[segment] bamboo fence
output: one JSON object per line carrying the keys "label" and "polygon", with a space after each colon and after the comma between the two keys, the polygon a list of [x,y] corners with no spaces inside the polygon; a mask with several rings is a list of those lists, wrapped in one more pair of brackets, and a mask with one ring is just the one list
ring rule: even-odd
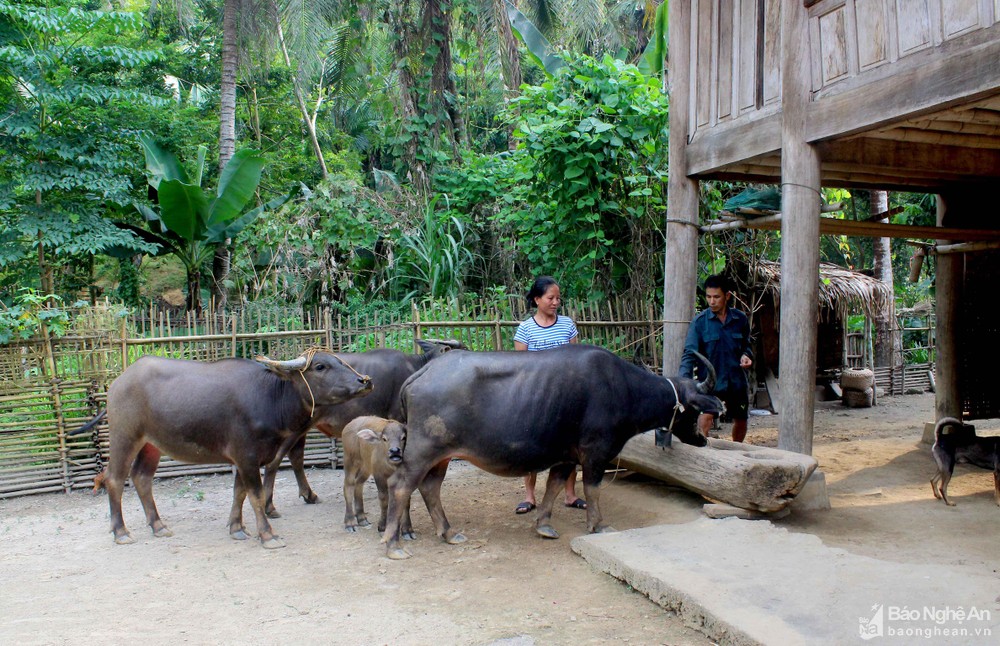
{"label": "bamboo fence", "polygon": [[[108,450],[108,430],[104,420],[88,434],[69,436],[105,407],[107,387],[127,366],[145,354],[205,361],[262,354],[279,359],[293,358],[310,346],[322,345],[338,352],[360,352],[381,346],[414,352],[416,338],[455,338],[474,351],[512,349],[515,328],[527,315],[514,300],[501,309],[521,316],[502,316],[493,304],[475,303],[450,308],[413,306],[409,317],[344,317],[327,310],[303,313],[299,311],[238,311],[224,315],[184,313],[153,309],[133,314],[117,312],[107,304],[72,312],[73,325],[67,334],[57,339],[44,330],[40,337],[0,346],[0,498],[89,488],[104,465]],[[567,303],[563,311],[575,319],[583,342],[601,345],[627,359],[658,371],[662,355],[662,321],[652,304],[633,304],[615,301],[602,306]],[[306,465],[336,467],[343,463],[340,443],[312,430],[307,437]],[[231,471],[231,465],[190,465],[163,457],[157,476],[182,476]]]}

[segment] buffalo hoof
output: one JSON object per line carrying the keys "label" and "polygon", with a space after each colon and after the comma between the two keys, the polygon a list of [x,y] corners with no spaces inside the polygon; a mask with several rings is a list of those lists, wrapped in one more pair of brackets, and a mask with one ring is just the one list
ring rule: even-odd
{"label": "buffalo hoof", "polygon": [[153,535],[158,538],[171,537],[175,534],[166,526],[163,526],[158,529],[153,529]]}
{"label": "buffalo hoof", "polygon": [[277,536],[273,536],[269,539],[265,540],[262,539],[261,542],[262,546],[266,549],[275,549],[284,548],[286,545],[284,541],[279,537]]}
{"label": "buffalo hoof", "polygon": [[357,520],[358,526],[366,528],[371,527],[372,523],[366,519],[360,518]]}
{"label": "buffalo hoof", "polygon": [[541,537],[552,539],[556,539],[560,536],[558,532],[550,525],[542,525],[537,527],[536,526],[536,531]]}
{"label": "buffalo hoof", "polygon": [[240,540],[240,541],[249,539],[250,537],[245,528],[239,528],[239,529],[230,533],[231,538],[234,540]]}
{"label": "buffalo hoof", "polygon": [[411,531],[405,531],[401,533],[403,539],[408,541],[412,541],[416,540],[416,535],[414,531],[410,530]]}
{"label": "buffalo hoof", "polygon": [[394,549],[387,549],[386,555],[389,559],[394,560],[403,560],[411,558],[411,554],[405,550],[401,548]]}
{"label": "buffalo hoof", "polygon": [[265,514],[268,518],[272,519],[281,518],[281,514],[276,509],[272,509],[270,510],[265,512]]}
{"label": "buffalo hoof", "polygon": [[315,492],[310,491],[308,495],[303,495],[302,497],[306,504],[316,504],[320,502],[320,498],[318,496]]}
{"label": "buffalo hoof", "polygon": [[349,532],[350,533],[355,533],[359,530],[358,529],[356,525],[345,525],[345,531]]}
{"label": "buffalo hoof", "polygon": [[116,544],[122,545],[131,544],[135,543],[135,539],[131,535],[131,534],[127,532],[121,535],[116,535],[114,538]]}
{"label": "buffalo hoof", "polygon": [[445,542],[452,545],[462,544],[468,540],[462,533],[458,532],[450,536],[445,536]]}
{"label": "buffalo hoof", "polygon": [[591,533],[613,533],[618,531],[615,528],[609,525],[603,525],[597,527],[593,529]]}

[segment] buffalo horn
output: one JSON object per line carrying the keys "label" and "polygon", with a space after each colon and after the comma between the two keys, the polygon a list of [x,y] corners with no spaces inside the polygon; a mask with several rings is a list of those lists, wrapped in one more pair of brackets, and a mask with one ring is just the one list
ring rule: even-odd
{"label": "buffalo horn", "polygon": [[260,355],[254,358],[256,361],[265,365],[272,369],[285,372],[294,371],[300,371],[306,368],[308,362],[307,357],[301,356],[295,359],[283,361],[272,360],[264,356]]}
{"label": "buffalo horn", "polygon": [[697,388],[698,391],[703,394],[709,394],[713,392],[716,381],[716,372],[713,365],[711,363],[705,356],[697,352],[692,352],[707,368],[707,373],[706,378],[698,383]]}

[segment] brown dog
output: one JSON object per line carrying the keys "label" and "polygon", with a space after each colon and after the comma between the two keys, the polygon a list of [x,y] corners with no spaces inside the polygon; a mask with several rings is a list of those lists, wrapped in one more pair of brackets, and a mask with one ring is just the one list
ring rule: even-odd
{"label": "brown dog", "polygon": [[975,434],[974,428],[953,417],[944,417],[938,421],[935,427],[935,442],[932,448],[932,454],[939,470],[930,480],[935,497],[942,500],[949,506],[956,506],[947,497],[947,489],[956,463],[967,463],[985,469],[992,469],[994,478],[994,496],[996,504],[1000,507],[1000,437],[980,437]]}

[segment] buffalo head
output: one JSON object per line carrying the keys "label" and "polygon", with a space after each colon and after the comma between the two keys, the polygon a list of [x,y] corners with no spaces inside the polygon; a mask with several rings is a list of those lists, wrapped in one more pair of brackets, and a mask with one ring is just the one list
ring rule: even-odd
{"label": "buffalo head", "polygon": [[431,357],[437,356],[453,350],[462,349],[467,349],[461,341],[449,339],[417,339],[416,343],[419,347],[424,355],[428,355]]}
{"label": "buffalo head", "polygon": [[315,406],[338,404],[353,398],[367,394],[373,389],[372,380],[366,375],[360,374],[335,354],[320,350],[309,350],[296,359],[287,361],[276,361],[260,355],[255,359],[283,379],[291,382],[300,390],[304,400]]}
{"label": "buffalo head", "polygon": [[364,428],[358,431],[357,436],[360,440],[371,443],[383,442],[385,446],[385,458],[389,464],[394,466],[400,464],[403,460],[403,453],[405,449],[406,437],[406,426],[396,421],[390,421],[384,425],[381,432],[377,433],[370,428]]}

